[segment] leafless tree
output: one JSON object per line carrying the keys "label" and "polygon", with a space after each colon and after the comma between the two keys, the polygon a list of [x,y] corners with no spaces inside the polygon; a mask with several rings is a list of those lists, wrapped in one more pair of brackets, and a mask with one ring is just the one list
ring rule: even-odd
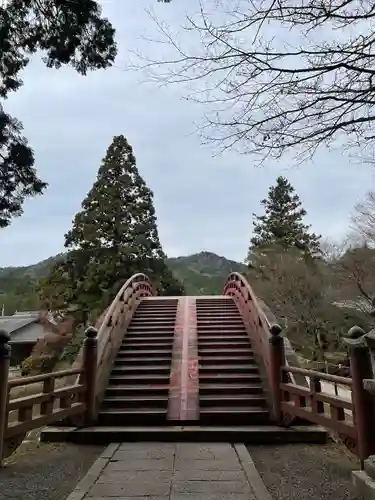
{"label": "leafless tree", "polygon": [[348,300],[355,304],[356,308],[361,311],[372,316],[372,310],[375,305],[375,250],[364,246],[363,247],[348,249],[344,255],[336,262],[335,266],[338,286],[340,287],[340,292],[341,296],[344,300]]}
{"label": "leafless tree", "polygon": [[374,300],[375,294],[375,251],[368,242],[363,231],[358,231],[349,232],[341,243],[336,243],[326,240],[322,245],[322,257],[330,269],[331,281],[331,289],[335,302],[339,305],[353,307],[368,316],[369,324],[373,325],[372,310],[375,304]]}
{"label": "leafless tree", "polygon": [[320,243],[321,254],[322,258],[326,263],[331,264],[336,262],[345,254],[346,250],[350,248],[352,241],[349,235],[341,241],[335,241],[331,239],[327,238],[323,239]]}
{"label": "leafless tree", "polygon": [[366,242],[368,245],[374,247],[375,245],[375,191],[369,191],[366,196],[363,202],[359,203],[355,206],[354,214],[352,218],[353,225],[355,230],[364,243]]}
{"label": "leafless tree", "polygon": [[320,261],[306,260],[296,249],[282,250],[275,248],[271,248],[254,259],[253,268],[249,273],[249,278],[256,292],[270,307],[277,316],[287,318],[287,333],[295,347],[309,347],[321,361],[325,361],[325,348],[323,340],[326,333],[325,319],[322,314],[332,302],[330,290],[330,273]]}
{"label": "leafless tree", "polygon": [[201,6],[198,15],[187,18],[187,38],[183,41],[183,32],[175,36],[167,25],[153,16],[162,37],[160,41],[169,43],[174,55],[160,56],[160,60],[151,60],[143,55],[142,67],[155,70],[157,79],[165,83],[187,83],[192,90],[187,97],[210,105],[205,122],[201,128],[204,139],[217,142],[222,148],[237,148],[246,153],[255,153],[262,159],[268,156],[277,157],[290,150],[300,159],[313,155],[319,146],[365,148],[368,154],[374,149],[375,135],[373,131],[375,116],[375,69],[374,62],[375,48],[375,2],[368,0],[200,0]]}

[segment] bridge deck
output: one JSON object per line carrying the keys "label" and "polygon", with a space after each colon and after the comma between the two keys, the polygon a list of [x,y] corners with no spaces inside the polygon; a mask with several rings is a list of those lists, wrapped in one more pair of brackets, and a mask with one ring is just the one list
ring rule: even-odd
{"label": "bridge deck", "polygon": [[192,443],[126,443],[124,444],[111,444],[95,463],[67,500],[110,500],[115,498],[119,500],[139,500],[143,499],[164,500],[272,500],[260,478],[244,445]]}

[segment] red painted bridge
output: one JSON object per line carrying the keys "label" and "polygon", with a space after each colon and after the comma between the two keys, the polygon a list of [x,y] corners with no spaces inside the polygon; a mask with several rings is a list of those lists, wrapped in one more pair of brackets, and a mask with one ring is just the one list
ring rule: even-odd
{"label": "red painted bridge", "polygon": [[[9,352],[6,335],[0,332],[0,455],[3,459],[18,446],[27,431],[37,427],[50,426],[41,433],[44,440],[68,440],[82,443],[124,441],[197,441],[201,440],[241,442],[312,441],[324,442],[328,429],[337,434],[362,461],[375,451],[375,441],[372,427],[375,415],[372,396],[364,388],[363,380],[373,377],[368,349],[355,339],[364,332],[354,330],[349,344],[352,378],[339,377],[300,368],[293,351],[286,342],[278,325],[270,325],[248,282],[239,273],[232,273],[227,279],[221,296],[189,297],[155,297],[149,278],[143,274],[136,274],[124,284],[112,303],[99,329],[89,328],[86,333],[86,340],[71,370],[13,380],[7,377]],[[12,388],[43,382],[42,393],[24,398],[11,399]],[[341,384],[350,390],[351,400],[324,392],[322,382]],[[57,388],[54,381],[65,378],[65,384]]]}

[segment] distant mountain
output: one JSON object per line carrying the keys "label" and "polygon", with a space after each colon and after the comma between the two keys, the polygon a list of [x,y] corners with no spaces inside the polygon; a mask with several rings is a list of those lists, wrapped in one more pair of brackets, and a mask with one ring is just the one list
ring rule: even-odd
{"label": "distant mountain", "polygon": [[184,284],[187,295],[205,295],[220,294],[226,279],[231,272],[238,272],[243,273],[246,269],[245,265],[210,252],[201,252],[193,255],[174,258],[169,258],[167,262],[174,275]]}
{"label": "distant mountain", "polygon": [[47,275],[49,271],[57,260],[61,258],[62,254],[58,254],[58,255],[51,257],[33,265],[18,267],[10,267],[0,268],[0,292],[3,287],[3,280],[7,280],[11,278],[27,277],[34,279],[39,279]]}
{"label": "distant mountain", "polygon": [[[246,269],[245,265],[225,258],[210,252],[201,252],[193,255],[167,259],[167,263],[175,276],[184,284],[187,295],[203,295],[220,294],[227,276],[233,271],[244,272]],[[14,309],[21,310],[32,310],[37,307],[35,287],[38,280],[47,275],[52,266],[62,255],[58,255],[29,266],[0,268],[0,311],[4,302],[6,312],[11,313]]]}

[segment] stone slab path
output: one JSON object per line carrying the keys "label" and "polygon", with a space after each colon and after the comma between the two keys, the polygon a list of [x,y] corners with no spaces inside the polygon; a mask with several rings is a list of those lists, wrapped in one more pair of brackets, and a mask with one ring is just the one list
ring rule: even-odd
{"label": "stone slab path", "polygon": [[224,500],[272,500],[261,479],[244,445],[193,443],[125,443],[110,445],[92,467],[67,500]]}

